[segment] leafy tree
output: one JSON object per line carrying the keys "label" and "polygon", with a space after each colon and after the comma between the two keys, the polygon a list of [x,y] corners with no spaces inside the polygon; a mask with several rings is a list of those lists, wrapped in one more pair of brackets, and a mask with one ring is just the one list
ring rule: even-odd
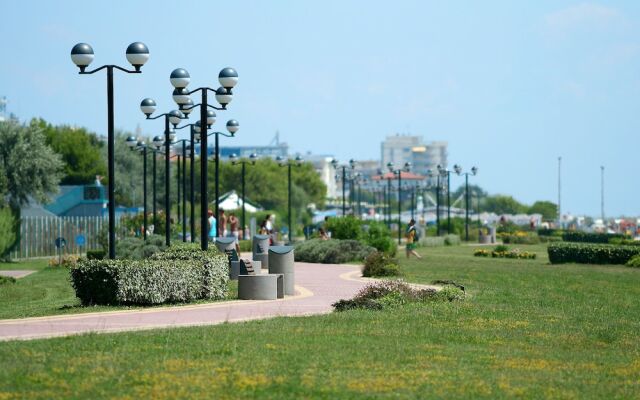
{"label": "leafy tree", "polygon": [[65,175],[60,183],[68,185],[88,184],[94,182],[96,175],[106,175],[106,164],[102,162],[101,151],[105,146],[95,133],[92,133],[83,128],[74,128],[66,125],[54,126],[41,119],[33,119],[30,124],[31,126],[41,128],[46,138],[46,143],[54,149],[57,153],[61,155],[65,164],[64,169]]}
{"label": "leafy tree", "polygon": [[34,126],[25,126],[11,120],[10,122],[0,122],[0,169],[4,170],[6,189],[10,206],[15,210],[19,209],[20,205],[25,204],[30,196],[34,197],[37,201],[44,202],[48,201],[51,193],[57,192],[59,183],[62,176],[63,164],[60,155],[56,154],[46,143],[46,139],[41,128]]}
{"label": "leafy tree", "polygon": [[490,196],[484,198],[482,206],[483,211],[492,212],[499,214],[518,214],[527,212],[528,207],[521,203],[516,200],[511,196],[503,195],[496,195]]}
{"label": "leafy tree", "polygon": [[[478,193],[483,198],[488,196],[488,192],[487,192],[479,186],[474,184],[469,184],[468,186],[470,198],[475,197]],[[457,188],[451,195],[452,199],[456,199],[465,194],[465,185],[463,184]]]}
{"label": "leafy tree", "polygon": [[537,213],[542,215],[542,219],[545,221],[554,221],[557,217],[558,208],[556,204],[552,202],[548,201],[537,201],[529,208],[528,213],[533,214]]}

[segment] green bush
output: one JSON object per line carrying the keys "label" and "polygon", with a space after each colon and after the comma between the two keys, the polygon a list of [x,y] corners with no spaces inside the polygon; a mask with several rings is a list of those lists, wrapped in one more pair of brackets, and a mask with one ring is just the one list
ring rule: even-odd
{"label": "green bush", "polygon": [[633,257],[628,261],[627,260],[626,266],[637,268],[640,268],[640,255],[637,255]]}
{"label": "green bush", "polygon": [[142,239],[134,237],[129,237],[121,239],[116,242],[116,257],[119,259],[139,260],[147,258],[165,248],[165,238],[158,235],[149,235],[146,241]]}
{"label": "green bush", "polygon": [[565,231],[561,229],[556,229],[542,228],[537,230],[538,235],[541,236],[547,236],[560,237],[560,239]]}
{"label": "green bush", "polygon": [[249,240],[240,240],[239,243],[240,251],[243,252],[251,252],[252,250],[252,242]]}
{"label": "green bush", "polygon": [[445,246],[445,237],[431,236],[433,237],[424,237],[419,240],[419,245],[427,247],[434,247]]}
{"label": "green bush", "polygon": [[552,264],[567,263],[606,264],[625,264],[634,256],[640,254],[640,247],[636,246],[620,246],[604,244],[574,243],[561,242],[557,243],[553,243],[548,246],[548,251],[549,259]]}
{"label": "green bush", "polygon": [[356,261],[361,262],[370,254],[375,251],[375,248],[365,245],[358,241],[354,240],[337,240],[333,239],[329,240],[312,239],[295,244],[295,260],[303,262],[337,264],[352,261]]}
{"label": "green bush", "polygon": [[392,256],[395,256],[397,252],[397,245],[391,236],[391,234],[388,228],[384,223],[375,221],[370,221],[363,238],[364,243],[375,248],[379,251],[383,252]]}
{"label": "green bush", "polygon": [[143,305],[182,302],[198,299],[223,299],[226,295],[228,276],[228,264],[226,256],[213,248],[205,252],[200,250],[197,245],[181,244],[163,252],[155,253],[152,257],[142,260],[82,260],[70,270],[72,285],[82,304],[139,304]]}
{"label": "green bush", "polygon": [[15,278],[6,276],[0,275],[0,286],[6,284],[11,284],[16,282],[16,280]]}
{"label": "green bush", "polygon": [[0,258],[5,258],[16,240],[16,221],[9,207],[2,207],[0,210]]}
{"label": "green bush", "polygon": [[617,238],[610,238],[608,243],[611,244],[619,245],[640,246],[640,240],[627,239]]}
{"label": "green bush", "polygon": [[451,234],[447,234],[444,238],[444,244],[447,246],[460,245],[461,241],[460,237],[459,235]]}
{"label": "green bush", "polygon": [[348,216],[328,219],[324,228],[326,232],[331,232],[331,239],[348,240],[359,240],[362,236],[362,221],[353,216]]}
{"label": "green bush", "polygon": [[399,267],[396,260],[384,253],[379,251],[377,251],[370,254],[366,259],[363,267],[362,274],[365,277],[371,277],[394,276],[400,275]]}
{"label": "green bush", "polygon": [[595,233],[575,231],[569,231],[562,234],[562,239],[566,242],[594,243],[600,243],[604,244],[609,243],[609,239],[624,239],[628,237],[622,234]]}
{"label": "green bush", "polygon": [[94,260],[100,260],[104,259],[106,255],[106,251],[101,249],[99,250],[88,250],[86,253],[86,257],[89,259]]}
{"label": "green bush", "polygon": [[505,245],[498,245],[494,247],[493,251],[496,252],[505,252],[509,251],[509,247]]}
{"label": "green bush", "polygon": [[464,292],[458,288],[448,286],[438,291],[430,288],[422,289],[417,289],[402,281],[397,280],[395,281],[381,281],[367,286],[360,290],[352,299],[346,300],[342,299],[332,305],[336,311],[344,311],[358,309],[379,310],[396,307],[410,303],[428,302],[437,301],[447,302],[460,300],[464,300]]}
{"label": "green bush", "polygon": [[533,232],[527,232],[519,231],[511,234],[507,233],[497,235],[502,239],[504,244],[536,244],[540,243],[540,239],[537,233]]}

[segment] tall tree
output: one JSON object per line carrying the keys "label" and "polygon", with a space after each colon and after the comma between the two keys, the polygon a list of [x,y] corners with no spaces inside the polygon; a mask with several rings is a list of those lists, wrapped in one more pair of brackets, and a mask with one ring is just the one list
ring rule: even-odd
{"label": "tall tree", "polygon": [[528,213],[531,214],[541,214],[544,221],[553,221],[557,219],[557,213],[558,211],[557,204],[549,201],[537,201],[529,208]]}
{"label": "tall tree", "polygon": [[34,126],[25,126],[13,121],[0,122],[0,166],[4,170],[6,181],[6,192],[10,204],[14,211],[27,202],[30,195],[42,203],[48,201],[50,194],[57,192],[60,180],[63,175],[63,163],[60,156],[51,149],[46,143],[46,139],[41,128]]}
{"label": "tall tree", "polygon": [[53,148],[57,153],[61,155],[64,162],[64,175],[61,184],[72,185],[89,184],[94,182],[96,175],[106,175],[106,165],[101,158],[101,152],[104,147],[104,143],[100,140],[96,134],[88,131],[84,128],[74,128],[66,125],[54,126],[41,119],[33,119],[29,125],[42,129],[45,136],[47,144]]}
{"label": "tall tree", "polygon": [[521,203],[516,200],[511,196],[503,195],[495,195],[484,198],[482,207],[483,211],[492,212],[499,214],[516,214],[525,213],[527,210],[527,206]]}

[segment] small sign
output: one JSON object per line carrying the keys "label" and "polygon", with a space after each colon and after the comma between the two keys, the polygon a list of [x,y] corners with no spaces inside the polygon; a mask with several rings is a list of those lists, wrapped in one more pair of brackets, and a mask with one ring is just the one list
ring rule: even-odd
{"label": "small sign", "polygon": [[75,241],[76,245],[80,247],[85,246],[86,242],[86,239],[84,235],[83,234],[79,234],[75,237]]}
{"label": "small sign", "polygon": [[66,245],[66,240],[62,237],[57,237],[55,241],[55,246],[60,249],[65,247]]}

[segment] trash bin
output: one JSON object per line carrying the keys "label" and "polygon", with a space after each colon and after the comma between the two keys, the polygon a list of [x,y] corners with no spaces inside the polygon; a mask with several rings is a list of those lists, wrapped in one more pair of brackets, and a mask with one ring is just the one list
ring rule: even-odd
{"label": "trash bin", "polygon": [[284,274],[284,293],[287,295],[295,295],[295,284],[294,261],[294,246],[273,246],[269,248],[269,274]]}

